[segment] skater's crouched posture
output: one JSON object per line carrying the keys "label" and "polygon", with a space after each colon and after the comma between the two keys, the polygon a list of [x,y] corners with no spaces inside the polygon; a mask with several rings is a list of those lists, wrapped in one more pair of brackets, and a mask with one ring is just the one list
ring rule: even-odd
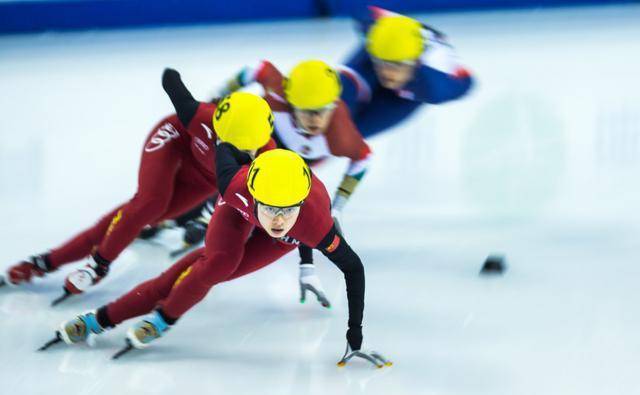
{"label": "skater's crouched posture", "polygon": [[81,293],[104,278],[109,271],[110,265],[136,237],[144,226],[181,215],[217,192],[217,182],[215,168],[215,143],[218,138],[225,140],[229,135],[228,129],[239,126],[251,130],[251,134],[233,137],[242,139],[234,142],[237,147],[254,153],[259,149],[269,149],[276,147],[270,137],[273,127],[273,115],[267,102],[258,96],[247,93],[238,93],[229,96],[224,103],[203,103],[196,101],[183,84],[177,71],[168,68],[163,75],[163,86],[169,95],[176,108],[176,114],[166,118],[156,126],[147,139],[143,150],[139,173],[138,190],[133,198],[107,214],[94,225],[48,253],[39,255],[10,267],[3,282],[16,285],[28,282],[35,276],[42,276],[64,265],[84,258],[88,259],[87,265],[67,276],[64,288],[67,295]]}
{"label": "skater's crouched posture", "polygon": [[301,243],[319,249],[345,274],[349,313],[347,337],[347,351],[340,364],[355,356],[365,358],[380,367],[390,363],[376,352],[361,352],[365,281],[364,269],[359,257],[336,230],[331,214],[330,199],[325,187],[312,173],[302,158],[291,151],[279,149],[268,151],[260,155],[252,162],[250,156],[241,152],[227,142],[216,146],[216,168],[220,195],[208,229],[204,247],[193,252],[179,261],[161,275],[141,284],[114,302],[62,324],[58,334],[68,344],[83,342],[92,334],[98,334],[130,318],[148,314],[129,329],[127,336],[128,348],[144,348],[152,341],[164,335],[178,319],[205,296],[213,286],[258,270],[276,261]]}

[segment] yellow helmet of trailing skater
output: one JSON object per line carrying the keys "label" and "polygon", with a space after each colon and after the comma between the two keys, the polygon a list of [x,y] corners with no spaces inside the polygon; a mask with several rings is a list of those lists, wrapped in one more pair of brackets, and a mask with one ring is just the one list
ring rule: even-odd
{"label": "yellow helmet of trailing skater", "polygon": [[336,101],[340,96],[342,89],[339,77],[335,70],[324,62],[319,60],[308,60],[300,63],[295,66],[289,74],[288,78],[284,82],[284,90],[287,101],[294,107],[302,109],[318,109],[326,106]]}
{"label": "yellow helmet of trailing skater", "polygon": [[417,21],[411,18],[399,15],[382,16],[372,25],[367,34],[367,49],[370,55],[385,61],[405,61],[416,60],[422,53],[424,48],[425,42],[422,32],[422,25]]}
{"label": "yellow helmet of trailing skater", "polygon": [[281,149],[273,149],[260,154],[252,163],[247,176],[247,185],[250,193],[256,201],[266,205],[278,207],[288,207],[297,205],[303,202],[310,192],[311,184],[311,172],[308,166],[300,156],[292,151]]}
{"label": "yellow helmet of trailing skater", "polygon": [[273,128],[273,115],[269,105],[262,97],[246,92],[235,92],[220,100],[213,115],[213,127],[217,135],[221,141],[230,143],[240,150],[256,150],[264,146],[269,141]]}

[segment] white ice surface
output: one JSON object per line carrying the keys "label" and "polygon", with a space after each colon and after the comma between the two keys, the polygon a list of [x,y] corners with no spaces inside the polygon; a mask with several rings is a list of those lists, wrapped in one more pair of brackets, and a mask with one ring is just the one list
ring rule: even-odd
{"label": "white ice surface", "polygon": [[[640,6],[433,15],[422,18],[446,32],[478,80],[474,92],[463,101],[425,109],[410,121],[371,142],[376,154],[374,165],[347,208],[343,227],[367,267],[365,346],[380,350],[396,363],[391,369],[376,370],[361,362],[339,370],[335,365],[343,350],[347,310],[342,275],[322,257],[318,269],[335,308],[327,312],[313,303],[298,304],[296,254],[251,276],[217,287],[152,348],[113,363],[108,357],[122,344],[127,324],[101,337],[96,349],[58,347],[44,354],[33,351],[51,336],[60,322],[111,300],[170,265],[165,247],[134,243],[115,263],[110,278],[84,297],[52,309],[47,304],[59,293],[65,270],[23,289],[0,289],[0,393],[5,394],[350,394],[639,394],[640,344],[638,239],[640,148]],[[28,255],[58,244],[134,193],[141,144],[152,125],[172,108],[159,83],[164,66],[176,67],[194,94],[203,99],[241,66],[266,57],[286,70],[299,60],[318,56],[336,63],[357,43],[350,21],[342,20],[0,37],[0,270]],[[503,279],[482,279],[477,274],[483,260],[491,252],[505,253],[510,267]],[[345,163],[337,160],[317,171],[332,190]]]}

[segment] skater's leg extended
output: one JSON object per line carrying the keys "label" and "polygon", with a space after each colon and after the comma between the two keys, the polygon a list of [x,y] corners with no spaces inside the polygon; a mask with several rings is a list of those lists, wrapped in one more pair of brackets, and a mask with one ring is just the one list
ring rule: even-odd
{"label": "skater's leg extended", "polygon": [[140,169],[138,190],[132,199],[121,207],[113,218],[102,241],[97,248],[97,252],[108,261],[113,261],[136,237],[144,226],[158,221],[168,209],[174,193],[175,177],[181,161],[181,154],[178,148],[171,150],[169,146],[162,149],[144,154]]}
{"label": "skater's leg extended", "polygon": [[60,246],[51,250],[49,257],[53,269],[56,269],[63,265],[83,259],[93,253],[96,247],[100,242],[104,236],[112,221],[122,206],[121,205],[104,216],[93,226],[80,233]]}
{"label": "skater's leg extended", "polygon": [[62,265],[82,259],[94,252],[96,246],[102,238],[118,209],[116,209],[105,216],[92,227],[82,232],[63,244],[59,247],[54,249],[49,252],[33,256],[11,267],[7,271],[6,280],[13,285],[18,285],[23,283],[30,282],[33,277],[42,277],[48,272],[55,271]]}
{"label": "skater's leg extended", "polygon": [[226,280],[238,269],[245,251],[244,245],[254,227],[248,222],[233,208],[227,205],[223,205],[216,208],[208,228],[204,250],[204,254],[197,259],[191,267],[190,271],[172,290],[168,298],[161,302],[162,309],[169,317],[178,318],[198,302],[205,297],[211,287]]}
{"label": "skater's leg extended", "polygon": [[115,301],[101,307],[97,310],[82,314],[62,323],[59,329],[56,333],[56,337],[40,349],[44,350],[59,341],[71,344],[87,342],[91,336],[99,334],[108,329],[112,328],[127,319],[147,314],[153,311],[159,301],[167,296],[174,285],[184,274],[203,251],[197,250],[177,262],[170,268],[159,276],[155,278],[142,283]]}
{"label": "skater's leg extended", "polygon": [[256,271],[276,261],[280,258],[296,248],[294,244],[286,244],[275,240],[268,235],[261,229],[255,229],[248,241],[246,242],[244,255],[240,264],[237,269],[226,281],[229,281]]}
{"label": "skater's leg extended", "polygon": [[[168,208],[174,193],[175,177],[180,167],[184,153],[182,143],[179,139],[169,140],[159,148],[155,145],[149,145],[158,131],[151,134],[143,151],[139,172],[138,189],[135,195],[131,200],[120,207],[112,217],[103,237],[97,245],[88,264],[83,268],[69,275],[65,284],[65,292],[80,293],[99,281],[107,274],[109,265],[136,237],[146,224],[155,222],[162,217]],[[156,129],[163,130],[169,127],[170,123],[161,123]]]}
{"label": "skater's leg extended", "polygon": [[[202,286],[200,282],[192,281],[198,279],[204,272],[198,270],[200,265],[207,260],[200,256],[193,265],[183,272],[175,282],[167,299],[160,304],[160,308],[137,323],[129,330],[127,337],[132,346],[138,348],[146,347],[150,342],[159,337],[185,312],[204,297],[213,282],[217,283],[221,281],[223,270],[211,270],[210,275],[218,280],[210,280],[206,282],[206,289],[198,288],[192,295],[190,287],[194,284]],[[256,271],[272,263],[296,247],[296,246],[283,244],[274,240],[261,230],[255,229],[244,245],[244,253],[241,260],[234,273],[226,278],[229,280]],[[220,261],[220,267],[231,267],[227,263]],[[217,265],[217,261],[208,263],[209,267],[213,269],[211,265]],[[223,255],[217,255],[218,259],[222,259]]]}
{"label": "skater's leg extended", "polygon": [[[231,206],[223,206],[214,213],[208,232],[206,247],[187,256],[189,263],[184,263],[178,276],[171,276],[172,281],[162,284],[163,291],[169,291],[165,299],[159,303],[159,307],[136,323],[130,328],[127,334],[127,347],[121,351],[126,352],[134,347],[139,348],[146,347],[151,341],[162,336],[178,318],[203,298],[212,286],[227,279],[239,267],[244,251],[244,244],[252,230],[253,226],[242,218]],[[125,316],[130,316],[133,309],[124,310]],[[139,307],[145,303],[139,303]],[[151,305],[147,304],[145,309]]]}
{"label": "skater's leg extended", "polygon": [[[129,244],[146,223],[153,222],[157,216],[161,216],[171,198],[173,191],[173,177],[179,167],[183,151],[179,135],[175,139],[171,139],[160,145],[150,145],[156,135],[161,129],[169,127],[172,123],[179,124],[175,115],[162,120],[152,131],[145,145],[142,156],[140,168],[138,192],[132,201],[121,206],[105,216],[93,226],[52,251],[45,255],[52,270],[64,264],[75,261],[96,253],[101,257],[100,261],[112,262],[122,250]],[[133,238],[128,233],[134,233]],[[139,228],[132,231],[135,226]]]}
{"label": "skater's leg extended", "polygon": [[116,301],[99,309],[96,314],[96,320],[101,328],[111,327],[129,318],[150,313],[132,326],[127,335],[129,346],[126,350],[132,347],[141,348],[162,335],[181,316],[204,297],[212,286],[228,279],[253,272],[273,262],[296,247],[283,244],[271,238],[261,230],[256,229],[248,222],[230,206],[224,205],[215,211],[208,231],[206,247],[193,252],[179,261],[167,271],[158,277],[140,285]]}
{"label": "skater's leg extended", "polygon": [[160,301],[168,296],[171,290],[180,278],[188,274],[192,265],[204,252],[203,248],[192,252],[175,263],[171,267],[156,278],[145,281],[115,301],[104,306],[105,311],[111,325],[117,325],[128,319],[149,313],[156,307]]}

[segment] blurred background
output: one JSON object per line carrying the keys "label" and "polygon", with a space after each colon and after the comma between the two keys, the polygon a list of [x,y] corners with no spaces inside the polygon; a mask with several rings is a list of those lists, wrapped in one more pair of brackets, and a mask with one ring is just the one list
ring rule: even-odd
{"label": "blurred background", "polygon": [[90,29],[221,23],[228,23],[244,21],[267,21],[291,19],[312,18],[346,17],[356,15],[366,6],[373,5],[403,13],[434,12],[453,12],[494,9],[533,9],[563,6],[638,3],[632,0],[613,1],[601,0],[387,0],[377,1],[355,0],[304,0],[298,1],[276,0],[267,1],[249,0],[235,2],[204,0],[28,0],[21,1],[10,0],[1,0],[0,5],[0,32],[15,33],[54,30],[83,30]]}
{"label": "blurred background", "polygon": [[[335,369],[343,350],[346,309],[343,279],[328,261],[318,258],[320,274],[335,308],[330,313],[297,301],[297,257],[293,254],[260,272],[216,289],[155,347],[126,361],[112,363],[107,357],[122,344],[125,327],[111,332],[95,350],[61,348],[42,355],[33,351],[52,334],[59,322],[111,300],[172,264],[164,247],[135,242],[122,256],[109,279],[82,298],[52,310],[48,304],[60,291],[65,271],[23,289],[0,289],[0,383],[20,393],[170,393],[188,390],[240,394],[354,394],[640,394],[639,371],[638,261],[640,141],[640,39],[640,4],[636,1],[471,0],[423,1],[280,1],[130,0],[0,1],[0,220],[0,269],[58,244],[134,193],[140,152],[144,138],[157,121],[174,110],[159,83],[163,68],[175,67],[196,98],[207,100],[242,67],[266,58],[285,72],[302,59],[319,58],[337,66],[363,41],[351,17],[369,3],[407,14],[445,32],[477,83],[462,100],[423,108],[409,120],[370,140],[375,156],[371,169],[344,211],[344,228],[367,269],[365,344],[382,352],[396,362],[394,368],[376,371],[364,364]],[[484,258],[493,252],[505,255],[508,267],[503,276],[489,279],[477,277]],[[347,162],[333,159],[316,171],[331,191],[337,186]]]}

